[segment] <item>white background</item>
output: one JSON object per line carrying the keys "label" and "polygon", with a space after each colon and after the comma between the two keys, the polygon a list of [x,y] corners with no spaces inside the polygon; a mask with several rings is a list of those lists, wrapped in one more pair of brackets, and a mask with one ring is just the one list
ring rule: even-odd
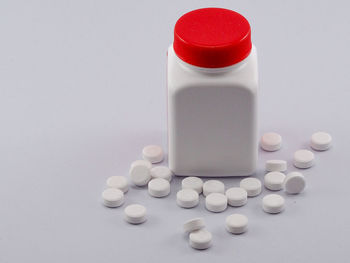
{"label": "white background", "polygon": [[[349,6],[346,1],[134,1],[2,1],[0,5],[0,263],[47,262],[170,262],[282,262],[346,262],[349,257],[350,216],[349,207],[349,115],[350,25]],[[129,225],[123,221],[123,208],[109,209],[102,206],[100,196],[108,177],[114,175],[127,175],[130,162],[140,158],[143,146],[153,143],[166,147],[166,51],[172,40],[173,27],[178,17],[187,11],[206,6],[217,6],[233,9],[243,14],[251,23],[254,44],[258,47],[260,77],[259,100],[260,134],[274,130],[283,136],[283,149],[274,153],[259,153],[259,170],[255,176],[262,179],[264,160],[275,158],[291,161],[294,150],[307,147],[311,133],[321,130],[330,132],[335,140],[332,150],[316,154],[316,166],[303,172],[307,179],[307,190],[299,196],[286,196],[286,210],[280,215],[268,215],[261,210],[261,199],[268,191],[250,200],[243,208],[228,208],[224,213],[214,214],[205,210],[202,197],[200,205],[194,209],[180,209],[175,202],[175,195],[180,186],[180,178],[173,180],[171,196],[163,199],[150,198],[146,189],[132,187],[126,196],[126,205],[135,202],[147,206],[149,218],[145,224],[137,226]],[[181,230],[184,221],[195,216],[203,216],[213,236],[213,247],[206,251],[196,251],[190,248]],[[249,232],[239,236],[233,236],[224,231],[225,216],[235,212],[246,214],[249,219]],[[223,180],[227,187],[239,184],[239,178]]]}

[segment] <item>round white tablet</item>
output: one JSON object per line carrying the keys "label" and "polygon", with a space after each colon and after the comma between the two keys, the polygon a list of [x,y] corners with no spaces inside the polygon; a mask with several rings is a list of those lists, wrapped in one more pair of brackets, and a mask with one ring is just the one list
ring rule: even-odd
{"label": "round white tablet", "polygon": [[162,178],[168,180],[170,182],[172,180],[173,174],[171,170],[168,167],[164,166],[155,166],[157,167],[153,167],[150,171],[152,178]]}
{"label": "round white tablet", "polygon": [[124,202],[124,193],[119,189],[113,188],[109,188],[105,190],[104,190],[102,194],[103,202],[105,206],[110,207],[117,207],[121,206]]}
{"label": "round white tablet", "polygon": [[315,150],[319,151],[323,151],[329,149],[331,145],[332,139],[331,135],[325,132],[317,132],[313,134],[311,138],[311,147]]}
{"label": "round white tablet", "polygon": [[242,206],[246,204],[247,202],[247,191],[244,189],[240,187],[232,187],[227,190],[225,194],[226,194],[227,199],[230,206]]}
{"label": "round white tablet", "polygon": [[235,234],[240,234],[246,232],[248,224],[248,219],[245,215],[239,214],[232,214],[226,218],[226,228],[228,232]]}
{"label": "round white tablet", "polygon": [[135,185],[139,186],[143,186],[147,184],[151,178],[150,170],[152,166],[152,165],[149,161],[141,160],[137,160],[131,164],[131,167],[129,173],[131,180]]}
{"label": "round white tablet", "polygon": [[144,147],[142,152],[143,156],[144,159],[152,163],[158,163],[162,161],[164,157],[163,156],[163,151],[161,147],[157,145],[149,145],[145,147]]}
{"label": "round white tablet", "polygon": [[183,228],[185,232],[190,233],[197,230],[201,229],[205,227],[205,223],[203,218],[194,218],[189,220],[184,223]]}
{"label": "round white tablet", "polygon": [[170,194],[170,184],[168,180],[161,178],[154,178],[156,179],[152,179],[148,184],[148,191],[151,196],[156,197],[164,197]]}
{"label": "round white tablet", "polygon": [[298,194],[304,190],[306,185],[305,177],[300,173],[298,172],[290,172],[292,173],[288,173],[285,179],[284,184],[284,188],[287,193],[292,194]]}
{"label": "round white tablet", "polygon": [[202,179],[201,179],[197,177],[187,177],[182,180],[182,188],[185,189],[192,189],[198,192],[198,194],[202,193],[203,183]]}
{"label": "round white tablet", "polygon": [[124,209],[124,218],[128,223],[135,224],[140,224],[146,221],[146,209],[144,206],[137,204],[133,204],[128,206]]}
{"label": "round white tablet", "polygon": [[204,181],[203,188],[203,195],[206,196],[212,193],[220,193],[224,194],[225,192],[225,187],[223,183],[221,181],[217,180],[209,180],[205,182]]}
{"label": "round white tablet", "polygon": [[210,194],[206,196],[205,203],[206,209],[212,212],[223,212],[227,207],[227,198],[224,194],[220,193],[210,193]]}
{"label": "round white tablet", "polygon": [[262,149],[266,151],[276,151],[280,149],[281,147],[282,142],[282,138],[279,134],[271,132],[270,133],[266,133],[262,136],[260,144]]}
{"label": "round white tablet", "polygon": [[122,190],[124,193],[128,191],[129,188],[127,180],[124,176],[112,176],[108,178],[106,183],[108,188],[116,188]]}
{"label": "round white tablet", "polygon": [[270,172],[273,171],[282,172],[287,170],[287,162],[283,160],[267,160],[265,164],[265,169]]}
{"label": "round white tablet", "polygon": [[266,188],[273,191],[277,191],[283,189],[283,186],[286,175],[280,172],[268,172],[264,177],[264,184]]}
{"label": "round white tablet", "polygon": [[270,194],[263,197],[262,204],[263,210],[268,213],[274,214],[282,212],[284,209],[284,204],[285,202],[283,197],[277,194]]}
{"label": "round white tablet", "polygon": [[190,233],[189,238],[190,242],[190,246],[196,249],[200,249],[200,250],[209,248],[211,245],[212,238],[212,234],[208,231],[207,230],[202,228],[202,229],[197,230]]}
{"label": "round white tablet", "polygon": [[261,192],[261,181],[256,178],[249,177],[251,178],[246,178],[240,181],[240,187],[246,190],[248,195],[248,197],[253,197],[259,195]]}
{"label": "round white tablet", "polygon": [[183,189],[177,192],[177,203],[180,207],[187,208],[192,208],[198,205],[199,201],[199,196],[198,192],[192,189]]}
{"label": "round white tablet", "polygon": [[302,149],[303,150],[299,150],[294,153],[294,166],[296,166],[298,168],[310,168],[314,163],[314,153],[308,150]]}

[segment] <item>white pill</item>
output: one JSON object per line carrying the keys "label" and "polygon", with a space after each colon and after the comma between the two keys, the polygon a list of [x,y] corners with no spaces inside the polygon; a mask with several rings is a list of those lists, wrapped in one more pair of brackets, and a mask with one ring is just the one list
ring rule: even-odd
{"label": "white pill", "polygon": [[270,172],[266,174],[264,178],[264,184],[266,188],[273,191],[277,191],[283,189],[283,186],[286,175],[280,172]]}
{"label": "white pill", "polygon": [[246,178],[240,181],[240,187],[246,190],[248,195],[248,197],[253,197],[259,195],[261,192],[261,184],[260,180],[259,180],[255,178]]}
{"label": "white pill", "polygon": [[270,194],[263,197],[262,204],[263,210],[268,213],[274,214],[282,212],[284,209],[284,204],[285,202],[283,197],[277,194]]}
{"label": "white pill", "polygon": [[287,170],[287,162],[283,160],[267,160],[265,164],[265,169],[270,172],[273,171],[282,172]]}
{"label": "white pill", "polygon": [[148,184],[148,191],[151,196],[156,197],[164,197],[170,194],[170,184],[168,180],[161,178],[154,178],[156,179],[152,179]]}
{"label": "white pill", "polygon": [[329,149],[331,145],[332,139],[331,135],[325,132],[317,132],[313,134],[311,138],[311,147],[315,150],[319,151],[323,151]]}
{"label": "white pill", "polygon": [[226,218],[226,228],[228,232],[235,234],[241,234],[245,232],[246,232],[248,224],[248,219],[245,215],[239,214],[232,214]]}
{"label": "white pill", "polygon": [[228,204],[231,206],[242,206],[246,204],[247,202],[247,192],[245,189],[238,187],[231,187],[233,188],[229,188],[225,193],[228,200]]}
{"label": "white pill", "polygon": [[205,223],[203,218],[194,218],[189,220],[184,223],[183,228],[186,233],[190,233],[197,230],[201,229],[205,227]]}
{"label": "white pill", "polygon": [[202,228],[202,229],[197,230],[190,233],[189,238],[190,242],[190,246],[193,248],[202,250],[205,249],[209,248],[211,245],[212,238],[212,234],[208,231],[207,230]]}
{"label": "white pill", "polygon": [[127,180],[124,176],[112,176],[108,178],[106,183],[108,188],[116,188],[122,190],[124,193],[128,191],[129,188]]}
{"label": "white pill", "polygon": [[314,163],[314,153],[308,150],[302,149],[303,150],[299,150],[294,153],[294,166],[298,167],[296,168],[301,168],[305,169],[306,168],[310,168]]}
{"label": "white pill", "polygon": [[192,208],[198,205],[199,201],[199,196],[198,192],[192,189],[183,189],[177,192],[177,203],[180,207],[187,208]]}
{"label": "white pill", "polygon": [[220,193],[224,194],[225,192],[225,187],[223,183],[221,181],[217,180],[209,180],[205,182],[204,181],[203,188],[203,195],[206,196],[212,193]]}
{"label": "white pill", "polygon": [[262,136],[260,144],[262,149],[266,151],[276,151],[280,149],[281,147],[282,142],[282,138],[279,134],[271,132],[270,133],[266,133]]}
{"label": "white pill", "polygon": [[145,147],[144,147],[142,152],[143,156],[144,159],[152,163],[158,163],[162,161],[164,157],[163,156],[163,151],[161,147],[157,145],[149,145]]}
{"label": "white pill", "polygon": [[192,189],[198,192],[198,194],[202,193],[203,183],[202,179],[201,179],[197,177],[188,177],[182,180],[182,189]]}
{"label": "white pill", "polygon": [[117,207],[121,206],[124,202],[124,193],[119,189],[113,188],[109,188],[105,190],[104,190],[102,194],[103,202],[105,206],[110,207]]}
{"label": "white pill", "polygon": [[162,178],[168,180],[170,182],[172,180],[173,174],[171,170],[168,167],[164,166],[155,166],[157,167],[153,167],[150,171],[152,178]]}
{"label": "white pill", "polygon": [[284,188],[287,193],[292,194],[298,194],[304,190],[306,185],[305,177],[300,173],[298,172],[290,172],[292,173],[288,173],[285,179],[284,184]]}
{"label": "white pill", "polygon": [[210,193],[210,194],[206,196],[205,203],[206,209],[212,212],[223,212],[227,207],[227,198],[224,194],[220,193]]}
{"label": "white pill", "polygon": [[124,218],[128,223],[135,224],[140,224],[146,221],[146,209],[144,206],[137,204],[133,204],[128,206],[124,209]]}
{"label": "white pill", "polygon": [[139,186],[143,186],[147,184],[151,178],[150,170],[152,166],[152,165],[149,161],[141,160],[137,160],[131,164],[131,167],[129,173],[131,180],[135,185]]}

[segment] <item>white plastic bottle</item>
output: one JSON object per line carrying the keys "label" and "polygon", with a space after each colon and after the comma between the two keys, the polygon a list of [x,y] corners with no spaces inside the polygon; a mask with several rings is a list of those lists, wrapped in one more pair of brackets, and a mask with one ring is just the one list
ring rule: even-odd
{"label": "white plastic bottle", "polygon": [[258,148],[257,131],[257,88],[258,84],[257,57],[256,49],[251,42],[251,32],[249,23],[244,17],[233,11],[220,8],[205,8],[192,11],[182,16],[176,23],[174,33],[174,43],[169,47],[167,80],[168,90],[168,137],[169,167],[177,175],[216,176],[236,176],[249,175],[255,173]]}

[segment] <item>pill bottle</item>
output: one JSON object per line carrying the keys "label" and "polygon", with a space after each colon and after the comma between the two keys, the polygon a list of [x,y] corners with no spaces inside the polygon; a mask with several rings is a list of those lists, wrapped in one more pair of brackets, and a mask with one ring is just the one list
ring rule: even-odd
{"label": "pill bottle", "polygon": [[168,114],[168,159],[170,169],[177,175],[187,176],[187,175],[219,177],[224,176],[241,176],[254,174],[256,167],[258,146],[257,133],[257,92],[258,80],[256,47],[251,43],[251,30],[248,21],[241,15],[231,10],[219,8],[203,8],[184,14],[176,23],[174,31],[174,41],[168,50],[167,76]]}

